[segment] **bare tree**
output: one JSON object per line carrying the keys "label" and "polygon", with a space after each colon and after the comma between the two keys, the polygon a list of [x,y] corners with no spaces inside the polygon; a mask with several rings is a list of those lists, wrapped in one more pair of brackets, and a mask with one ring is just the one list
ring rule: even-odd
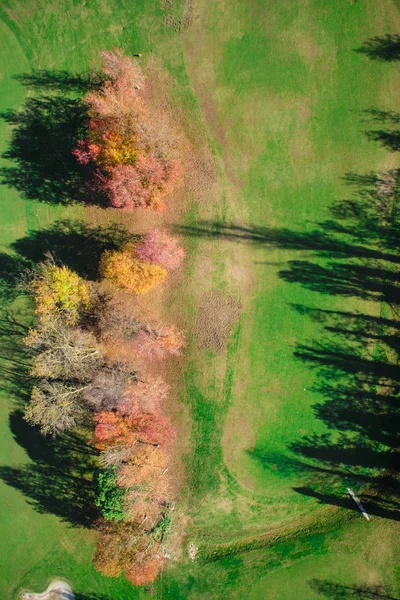
{"label": "bare tree", "polygon": [[86,386],[68,386],[58,381],[41,381],[38,385],[33,387],[31,396],[31,400],[25,411],[25,418],[29,423],[39,426],[41,432],[44,436],[49,434],[56,435],[71,430],[83,420],[85,414],[85,410],[79,400],[80,395]]}
{"label": "bare tree", "polygon": [[26,345],[37,352],[31,372],[32,376],[53,379],[87,381],[91,379],[94,373],[104,362],[103,351],[92,333],[67,326],[58,319],[48,321],[38,329],[31,331],[25,341]]}
{"label": "bare tree", "polygon": [[123,395],[127,387],[136,380],[136,376],[127,372],[120,364],[106,368],[104,368],[96,374],[91,385],[84,393],[83,398],[90,408],[96,411],[109,411],[114,408]]}
{"label": "bare tree", "polygon": [[99,457],[101,466],[104,468],[115,466],[119,467],[123,464],[128,462],[132,455],[132,446],[128,445],[118,445],[107,448],[101,452]]}

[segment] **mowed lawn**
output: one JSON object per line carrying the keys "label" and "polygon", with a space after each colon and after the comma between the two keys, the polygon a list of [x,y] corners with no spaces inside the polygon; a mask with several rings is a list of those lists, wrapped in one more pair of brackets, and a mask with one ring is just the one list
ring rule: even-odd
{"label": "mowed lawn", "polygon": [[[366,465],[341,466],[332,474],[328,442],[324,456],[298,450],[306,437],[328,433],[326,424],[312,408],[326,399],[321,393],[321,373],[297,353],[302,346],[315,346],[315,342],[342,343],[336,331],[324,329],[324,320],[310,318],[310,310],[356,312],[369,316],[386,315],[386,307],[357,293],[344,293],[319,285],[317,266],[329,272],[329,247],[317,239],[333,203],[351,194],[341,178],[348,172],[362,173],[397,166],[397,156],[367,139],[365,109],[398,110],[398,64],[378,63],[353,51],[370,37],[398,31],[400,13],[390,0],[281,2],[203,0],[199,2],[115,1],[1,2],[1,48],[2,55],[1,110],[16,109],[26,96],[49,92],[48,87],[24,88],[12,77],[35,68],[81,72],[97,63],[97,50],[115,46],[156,59],[173,77],[173,98],[186,112],[188,126],[208,142],[216,164],[214,185],[198,199],[195,192],[189,199],[190,209],[178,225],[185,233],[190,256],[177,310],[186,314],[185,321],[192,328],[203,293],[219,289],[242,301],[242,315],[221,355],[199,348],[195,339],[190,338],[182,397],[185,414],[188,480],[182,496],[188,512],[187,534],[211,560],[175,566],[155,583],[152,597],[172,599],[205,598],[243,598],[279,600],[350,597],[352,588],[367,586],[394,599],[400,590],[395,561],[400,552],[395,510],[368,523],[341,500],[347,483],[362,491],[370,472]],[[25,587],[39,592],[53,575],[66,577],[82,596],[110,600],[149,596],[123,582],[100,577],[91,566],[91,535],[30,504],[33,498],[4,483],[1,487],[3,544],[0,595],[12,597]],[[81,217],[83,208],[64,208],[25,198],[14,189],[1,187],[1,239],[3,251],[30,231],[43,228],[59,217]],[[4,381],[2,388],[2,463],[18,470],[28,458],[7,416],[18,393],[10,374],[10,340],[5,336],[3,357]],[[3,150],[8,148],[9,127],[4,126]],[[185,13],[191,25],[185,29],[178,21]],[[314,477],[329,470],[326,480]]]}
{"label": "mowed lawn", "polygon": [[[345,496],[347,484],[361,492],[387,464],[379,462],[385,451],[379,445],[387,424],[372,412],[367,425],[360,416],[365,408],[351,404],[363,355],[372,372],[380,354],[385,362],[396,361],[381,341],[354,329],[354,321],[337,322],[345,313],[359,315],[366,321],[392,314],[367,277],[372,272],[359,257],[355,241],[359,224],[352,222],[354,237],[343,233],[345,225],[329,211],[333,204],[352,197],[352,188],[343,181],[347,173],[363,174],[398,167],[397,155],[368,138],[364,131],[380,127],[366,110],[398,111],[398,64],[375,61],[355,50],[373,36],[396,32],[400,23],[398,8],[391,2],[342,2],[265,3],[256,1],[243,3],[201,2],[194,24],[184,39],[187,68],[224,172],[224,194],[199,209],[185,227],[198,253],[196,294],[201,273],[208,273],[202,289],[225,289],[244,303],[241,320],[222,357],[198,351],[187,381],[197,420],[193,430],[197,446],[192,476],[193,494],[202,489],[203,501],[198,504],[196,534],[209,551],[222,555],[234,548],[262,544],[262,533],[273,529],[276,535],[311,522],[318,527],[332,517],[338,521],[329,525],[343,541],[330,549],[331,536],[315,547],[295,544],[284,560],[264,562],[264,569],[291,565],[290,553],[300,558],[320,551],[335,556],[325,563],[342,565],[330,575],[352,585],[383,584],[395,594],[398,587],[394,557],[398,552],[398,502],[383,504],[387,510],[370,498],[369,510],[379,516],[368,530]],[[266,576],[254,597],[289,598],[297,596],[301,587],[304,598],[326,596],[306,585],[307,578],[317,577],[324,561],[310,559],[295,580],[287,569],[275,581],[286,581],[285,592]],[[373,550],[377,538],[385,539],[387,559],[377,569]],[[231,593],[245,572],[233,560],[226,563],[226,576],[236,574]],[[349,544],[355,556],[351,570],[344,568],[349,556],[339,550]],[[349,244],[345,252],[334,253],[339,244]],[[345,522],[354,517],[351,533]],[[370,452],[369,439],[375,444],[375,452]],[[355,537],[358,524],[364,534]],[[251,575],[245,585],[251,588]]]}

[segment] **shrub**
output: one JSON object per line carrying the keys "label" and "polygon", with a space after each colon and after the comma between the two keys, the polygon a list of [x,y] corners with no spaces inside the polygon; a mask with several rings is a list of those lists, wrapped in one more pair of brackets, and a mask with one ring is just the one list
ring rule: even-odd
{"label": "shrub", "polygon": [[120,521],[124,519],[125,515],[123,497],[124,499],[125,490],[117,485],[116,481],[117,477],[117,471],[115,467],[109,467],[108,469],[100,470],[97,474],[95,492],[95,505],[100,508],[105,519],[113,521]]}

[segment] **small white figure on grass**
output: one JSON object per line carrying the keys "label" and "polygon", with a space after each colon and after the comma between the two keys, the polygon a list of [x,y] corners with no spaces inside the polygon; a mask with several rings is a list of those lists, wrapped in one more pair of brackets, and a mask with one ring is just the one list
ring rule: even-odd
{"label": "small white figure on grass", "polygon": [[193,543],[192,542],[189,546],[188,551],[189,557],[194,561],[198,552],[198,547]]}
{"label": "small white figure on grass", "polygon": [[361,502],[355,494],[350,488],[347,488],[347,490],[350,495],[355,502],[365,518],[369,521],[370,521],[370,518],[363,506]]}

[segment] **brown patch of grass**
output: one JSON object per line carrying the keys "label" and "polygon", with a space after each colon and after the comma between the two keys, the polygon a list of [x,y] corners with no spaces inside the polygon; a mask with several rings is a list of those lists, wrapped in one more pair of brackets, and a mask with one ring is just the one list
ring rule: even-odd
{"label": "brown patch of grass", "polygon": [[239,320],[242,308],[241,303],[226,293],[218,291],[211,291],[204,294],[201,301],[194,333],[200,347],[208,349],[220,354],[225,348],[230,333],[233,327]]}

